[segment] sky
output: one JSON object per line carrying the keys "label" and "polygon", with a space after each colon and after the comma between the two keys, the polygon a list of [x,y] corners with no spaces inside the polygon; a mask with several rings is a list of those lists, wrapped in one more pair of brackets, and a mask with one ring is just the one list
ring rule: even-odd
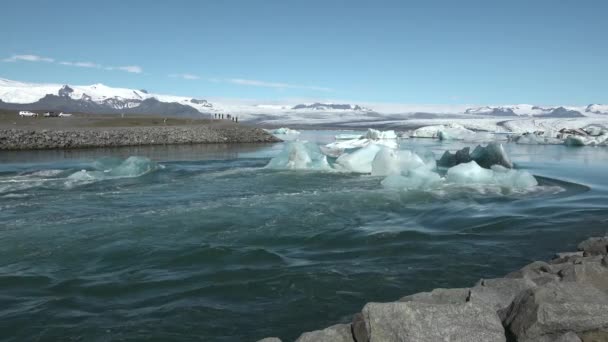
{"label": "sky", "polygon": [[82,84],[104,83],[111,86],[144,89],[152,92],[207,98],[229,98],[271,100],[298,98],[315,100],[344,99],[355,102],[430,104],[500,104],[529,103],[542,105],[608,103],[608,1],[600,0],[524,0],[497,1],[481,0],[410,1],[264,0],[82,1],[39,1],[22,0],[3,3],[0,24],[0,78],[31,82]]}

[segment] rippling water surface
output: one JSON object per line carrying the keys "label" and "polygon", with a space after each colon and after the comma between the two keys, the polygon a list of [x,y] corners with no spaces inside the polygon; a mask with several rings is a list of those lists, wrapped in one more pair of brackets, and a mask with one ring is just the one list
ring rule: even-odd
{"label": "rippling water surface", "polygon": [[[253,341],[266,336],[278,336],[290,341],[300,333],[350,319],[367,301],[389,301],[414,292],[440,287],[471,286],[477,279],[503,275],[535,259],[547,259],[556,251],[573,249],[578,241],[594,234],[605,234],[608,226],[608,148],[505,145],[516,166],[535,174],[547,191],[519,194],[505,194],[464,188],[431,192],[398,192],[383,190],[380,178],[362,175],[268,170],[263,168],[283,147],[279,145],[179,146],[68,151],[0,152],[0,339],[54,341],[60,340],[109,341],[159,340]],[[434,152],[438,159],[445,149],[453,150],[468,145],[427,140],[403,140],[401,148]],[[335,132],[306,132],[302,138],[327,142]]]}

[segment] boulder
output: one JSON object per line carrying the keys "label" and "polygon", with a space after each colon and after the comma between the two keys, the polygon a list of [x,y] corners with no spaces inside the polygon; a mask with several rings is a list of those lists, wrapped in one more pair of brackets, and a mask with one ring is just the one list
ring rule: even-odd
{"label": "boulder", "polygon": [[601,259],[593,259],[577,263],[566,264],[559,272],[558,274],[563,282],[576,282],[592,286],[608,294],[608,268],[604,266]]}
{"label": "boulder", "polygon": [[526,290],[513,301],[504,324],[518,342],[533,342],[547,340],[554,340],[566,332],[571,331],[579,335],[585,332],[594,331],[608,328],[608,296],[594,287],[584,284],[569,282],[555,282]]}
{"label": "boulder", "polygon": [[486,305],[492,308],[498,315],[502,322],[506,319],[507,311],[513,301],[519,294],[528,289],[536,287],[536,285],[532,280],[525,278],[515,279],[517,278],[497,278],[495,279],[490,279],[480,280],[470,291],[470,301],[475,304],[482,305]]}
{"label": "boulder", "polygon": [[275,337],[267,337],[269,338],[264,338],[260,340],[256,341],[259,342],[282,342],[279,338]]}
{"label": "boulder", "polygon": [[583,252],[586,255],[608,255],[608,237],[594,237],[586,240],[582,242],[578,245],[578,250]]}
{"label": "boulder", "polygon": [[540,261],[536,261],[519,270],[506,275],[505,278],[523,278],[528,279],[532,281],[537,285],[542,285],[551,282],[559,280],[559,276],[557,275],[557,271],[549,264],[545,262]]}
{"label": "boulder", "polygon": [[574,262],[584,257],[583,252],[579,251],[580,252],[572,252],[556,253],[555,257],[549,262],[552,264],[556,264],[568,262]]}
{"label": "boulder", "polygon": [[355,342],[351,330],[351,324],[338,324],[329,327],[325,329],[309,332],[303,333],[295,342]]}
{"label": "boulder", "polygon": [[470,294],[470,289],[466,288],[446,289],[439,288],[434,290],[430,292],[424,292],[418,293],[401,298],[398,302],[406,302],[411,301],[432,304],[460,304],[465,303],[468,301]]}
{"label": "boulder", "polygon": [[380,341],[421,342],[431,342],[442,341],[459,342],[482,341],[486,342],[505,341],[505,332],[497,315],[491,308],[470,303],[458,304],[431,304],[412,301],[408,302],[378,303],[368,303],[363,309],[362,313],[365,323],[368,340],[372,342]]}
{"label": "boulder", "polygon": [[580,339],[581,337],[582,342],[608,342],[608,331],[604,330],[599,330],[597,331],[587,332],[580,334]]}

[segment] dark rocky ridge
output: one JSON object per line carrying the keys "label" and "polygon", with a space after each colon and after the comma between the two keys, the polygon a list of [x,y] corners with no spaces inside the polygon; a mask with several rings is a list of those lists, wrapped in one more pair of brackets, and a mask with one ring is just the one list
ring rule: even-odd
{"label": "dark rocky ridge", "polygon": [[279,142],[280,140],[261,129],[246,126],[234,125],[220,127],[204,125],[194,125],[192,126],[137,127],[103,128],[73,128],[57,130],[11,129],[0,129],[0,150],[62,149],[71,148],[108,147],[149,145],[233,143],[266,143]]}
{"label": "dark rocky ridge", "polygon": [[[579,244],[577,252],[559,253],[549,263],[537,261],[507,275],[503,278],[483,279],[470,288],[440,289],[411,295],[390,303],[367,303],[360,312],[354,315],[351,323],[334,325],[325,329],[302,334],[295,342],[376,342],[435,342],[439,341],[468,342],[608,342],[608,236],[600,238],[591,238]],[[280,342],[279,338],[268,338],[259,341]]]}
{"label": "dark rocky ridge", "polygon": [[[97,114],[157,114],[177,116],[207,117],[210,115],[202,114],[193,107],[174,102],[164,102],[160,101],[155,98],[149,98],[142,101],[133,99],[125,100],[121,100],[114,98],[107,99],[100,103],[92,101],[87,95],[80,99],[72,99],[69,95],[71,88],[64,87],[60,91],[60,95],[56,95],[48,94],[44,97],[33,103],[27,104],[7,103],[0,100],[0,108],[11,110],[43,110],[86,113]],[[131,103],[131,108],[127,107]]]}

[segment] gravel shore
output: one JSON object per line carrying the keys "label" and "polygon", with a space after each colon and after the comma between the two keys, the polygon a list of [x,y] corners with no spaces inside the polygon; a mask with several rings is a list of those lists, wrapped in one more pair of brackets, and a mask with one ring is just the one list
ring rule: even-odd
{"label": "gravel shore", "polygon": [[185,144],[247,143],[266,143],[279,142],[279,139],[259,128],[236,124],[234,125],[204,125],[180,126],[130,127],[86,128],[46,129],[11,128],[0,129],[0,150],[64,149],[73,148],[108,147],[154,145]]}

